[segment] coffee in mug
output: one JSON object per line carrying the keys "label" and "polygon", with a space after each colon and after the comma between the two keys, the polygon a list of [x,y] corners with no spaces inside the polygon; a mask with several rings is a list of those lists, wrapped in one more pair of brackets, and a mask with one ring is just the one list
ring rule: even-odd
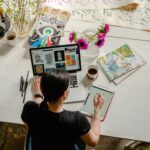
{"label": "coffee in mug", "polygon": [[88,78],[89,78],[93,80],[95,80],[97,78],[98,74],[98,69],[96,65],[90,65],[88,68],[88,70],[87,74]]}
{"label": "coffee in mug", "polygon": [[11,46],[14,46],[16,43],[16,33],[12,31],[8,31],[6,34],[7,43]]}
{"label": "coffee in mug", "polygon": [[6,38],[9,40],[12,40],[16,38],[16,36],[14,35],[10,35]]}

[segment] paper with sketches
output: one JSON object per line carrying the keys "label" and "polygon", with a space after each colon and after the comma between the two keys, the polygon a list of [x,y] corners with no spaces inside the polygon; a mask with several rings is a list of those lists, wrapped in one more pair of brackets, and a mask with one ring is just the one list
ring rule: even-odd
{"label": "paper with sketches", "polygon": [[74,9],[78,9],[76,10],[83,9],[106,9],[117,8],[128,5],[128,4],[137,3],[141,0],[58,0],[60,1],[56,0],[43,0],[42,2],[47,5],[51,6],[52,7],[59,8],[63,8],[71,10]]}
{"label": "paper with sketches", "polygon": [[126,44],[122,46],[101,57],[98,57],[97,61],[96,61],[97,63],[102,69],[110,81],[114,80],[118,78],[141,65],[139,61],[130,48],[127,44]]}
{"label": "paper with sketches", "polygon": [[106,22],[112,25],[115,25],[125,27],[140,29],[145,30],[150,30],[150,8],[138,8],[138,9],[133,11],[117,10],[104,10],[104,22]]}
{"label": "paper with sketches", "polygon": [[150,30],[150,1],[148,0],[139,0],[140,5],[135,10],[131,11],[116,9],[95,10],[73,10],[72,13],[71,19],[79,20],[84,21],[95,22],[104,23],[108,23],[112,25],[115,25],[124,27],[140,29],[145,30]]}
{"label": "paper with sketches", "polygon": [[138,0],[71,0],[71,2],[74,8],[78,10],[81,9],[108,9],[121,7],[132,3],[134,3]]}

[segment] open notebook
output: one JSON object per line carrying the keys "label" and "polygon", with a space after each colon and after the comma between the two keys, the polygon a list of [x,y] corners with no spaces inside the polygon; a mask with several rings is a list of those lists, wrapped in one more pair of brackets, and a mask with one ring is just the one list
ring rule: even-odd
{"label": "open notebook", "polygon": [[85,101],[80,110],[83,113],[89,116],[93,116],[94,109],[93,102],[94,96],[98,93],[103,95],[104,99],[104,103],[101,109],[99,114],[102,121],[103,121],[105,117],[109,107],[114,94],[114,91],[107,89],[103,87],[91,86],[87,97]]}
{"label": "open notebook", "polygon": [[125,44],[120,47],[104,55],[103,56],[99,55],[96,61],[97,65],[101,68],[106,75],[110,81],[112,81],[116,84],[118,84],[130,75],[140,68],[145,64],[146,64],[146,60],[130,46],[127,44]]}

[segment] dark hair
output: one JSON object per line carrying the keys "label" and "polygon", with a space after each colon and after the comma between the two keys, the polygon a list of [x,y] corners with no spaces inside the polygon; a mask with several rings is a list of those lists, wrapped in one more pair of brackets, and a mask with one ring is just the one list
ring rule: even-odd
{"label": "dark hair", "polygon": [[50,70],[46,73],[43,74],[41,80],[41,88],[44,98],[44,100],[48,101],[52,103],[54,103],[63,95],[65,90],[68,88],[69,84],[69,75],[65,70],[57,69],[54,69]]}

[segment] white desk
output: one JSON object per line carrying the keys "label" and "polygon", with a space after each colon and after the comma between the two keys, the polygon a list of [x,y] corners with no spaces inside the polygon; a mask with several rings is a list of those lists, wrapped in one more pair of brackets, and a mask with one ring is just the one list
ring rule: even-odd
{"label": "white desk", "polygon": [[[111,50],[120,46],[125,43],[129,44],[133,47],[143,56],[144,56],[148,63],[118,85],[117,86],[112,83],[109,83],[107,79],[104,74],[100,70],[98,79],[95,82],[96,85],[99,84],[103,85],[116,91],[115,95],[113,99],[107,115],[104,122],[102,123],[102,127],[101,134],[116,137],[145,141],[150,142],[150,118],[149,120],[150,112],[150,91],[149,93],[150,85],[150,42],[146,41],[142,41],[126,39],[123,39],[108,37],[104,47],[103,47],[101,52],[108,50]],[[19,91],[19,84],[21,75],[26,76],[28,70],[30,70],[30,74],[29,78],[32,77],[32,72],[31,65],[29,57],[29,52],[28,48],[26,48],[24,40],[21,40],[16,47],[11,48],[5,44],[2,47],[0,44],[0,121],[5,121],[9,122],[22,123],[20,116],[23,106],[21,94]],[[136,39],[141,38],[146,40],[150,40],[150,33],[145,32],[141,31],[128,29],[124,28],[111,27],[111,32],[110,30],[109,36],[118,36],[136,38]],[[74,110],[79,109],[81,105],[81,103],[77,104],[71,104],[65,105],[66,108]],[[83,68],[83,72],[86,72],[86,65],[84,64]],[[28,88],[29,92],[31,90]],[[27,93],[27,98],[29,96]],[[71,27],[73,31],[73,27]]]}

